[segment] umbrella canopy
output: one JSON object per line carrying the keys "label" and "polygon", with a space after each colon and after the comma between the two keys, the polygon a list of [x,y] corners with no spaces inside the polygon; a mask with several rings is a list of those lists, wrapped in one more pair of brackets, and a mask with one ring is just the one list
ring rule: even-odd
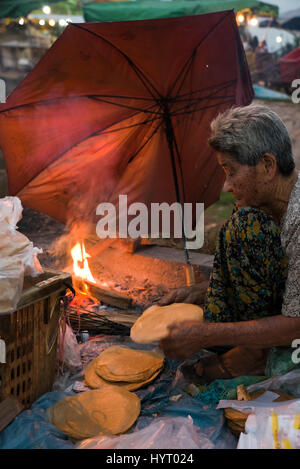
{"label": "umbrella canopy", "polygon": [[44,57],[0,107],[0,144],[6,160],[10,194],[20,197],[24,205],[47,214],[64,223],[71,217],[96,218],[96,206],[102,202],[110,202],[118,206],[119,194],[128,195],[128,203],[143,202],[148,206],[153,202],[204,202],[206,207],[218,200],[224,180],[224,174],[207,143],[210,131],[210,123],[217,113],[233,105],[248,105],[253,97],[253,90],[242,44],[239,35],[233,10],[191,17],[115,23],[72,24],[68,26]]}
{"label": "umbrella canopy", "polygon": [[278,64],[279,62],[282,83],[283,82],[291,84],[293,80],[298,78],[300,75],[300,46],[278,60]]}
{"label": "umbrella canopy", "polygon": [[110,21],[120,21],[137,20],[161,18],[179,17],[203,14],[225,10],[234,9],[237,11],[245,8],[260,7],[260,2],[256,0],[192,0],[188,1],[182,0],[169,1],[149,0],[140,0],[133,2],[104,2],[83,4],[83,14],[86,21],[90,22],[99,21],[103,22]]}
{"label": "umbrella canopy", "polygon": [[[32,11],[41,8],[46,4],[45,0],[0,0],[0,18],[7,18],[5,17],[16,18],[26,16]],[[61,0],[47,0],[47,4],[50,4],[59,2]]]}

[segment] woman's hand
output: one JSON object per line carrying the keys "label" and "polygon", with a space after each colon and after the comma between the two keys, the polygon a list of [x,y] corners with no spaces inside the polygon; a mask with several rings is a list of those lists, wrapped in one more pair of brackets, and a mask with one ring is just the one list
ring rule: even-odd
{"label": "woman's hand", "polygon": [[204,301],[205,301],[206,291],[208,287],[208,281],[203,281],[203,282],[187,287],[182,287],[174,290],[169,293],[161,298],[161,299],[157,304],[160,306],[164,306],[168,305],[172,303],[187,303],[199,305],[203,305]]}
{"label": "woman's hand", "polygon": [[175,323],[169,326],[169,336],[160,342],[160,347],[163,351],[166,357],[177,359],[189,358],[206,346],[207,340],[207,324],[194,321],[183,321],[185,322]]}

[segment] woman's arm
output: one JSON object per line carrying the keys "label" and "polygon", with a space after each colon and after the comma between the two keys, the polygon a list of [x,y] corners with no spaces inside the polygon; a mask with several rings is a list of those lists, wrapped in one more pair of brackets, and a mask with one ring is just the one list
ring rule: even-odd
{"label": "woman's arm", "polygon": [[166,355],[171,358],[187,358],[204,348],[216,346],[243,346],[259,348],[268,348],[274,346],[290,346],[294,339],[300,339],[300,317],[288,317],[281,315],[243,322],[219,323],[210,323],[184,322],[178,323],[170,327],[170,333],[168,337],[161,341],[161,347]]}

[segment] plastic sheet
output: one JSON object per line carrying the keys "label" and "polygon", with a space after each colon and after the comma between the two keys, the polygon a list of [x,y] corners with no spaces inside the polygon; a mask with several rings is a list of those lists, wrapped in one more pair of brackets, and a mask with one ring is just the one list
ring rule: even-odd
{"label": "plastic sheet", "polygon": [[288,373],[281,375],[277,375],[272,377],[268,379],[255,384],[250,385],[247,387],[247,391],[251,392],[259,390],[267,390],[280,391],[295,397],[300,397],[300,369],[296,369],[291,371]]}
{"label": "plastic sheet", "polygon": [[127,435],[122,435],[118,437],[98,437],[85,440],[81,442],[77,445],[76,449],[201,449],[213,449],[215,446],[204,433],[198,432],[193,422],[192,418],[188,418],[179,417],[175,418],[169,417],[163,417],[155,420],[148,426],[143,429]]}
{"label": "plastic sheet", "polygon": [[[185,421],[190,416],[200,441],[204,444],[203,434],[215,448],[226,449],[236,448],[238,440],[227,427],[223,411],[208,406],[198,398],[196,399],[187,394],[177,378],[177,371],[182,362],[166,359],[164,370],[150,385],[137,391],[137,395],[141,400],[141,414],[128,435],[135,434],[156,422],[161,418],[177,419],[181,417]],[[39,448],[56,449],[72,448],[75,446],[60,431],[51,425],[47,418],[45,410],[52,405],[67,395],[73,395],[75,390],[80,392],[84,391],[82,371],[73,375],[68,371],[56,381],[56,388],[65,392],[56,391],[46,394],[36,401],[31,409],[20,414],[0,435],[0,449],[8,448],[15,449]],[[114,344],[131,346],[135,348],[149,348],[137,344],[133,344],[128,337],[108,336],[102,335],[83,344],[77,344],[80,351],[82,364],[85,366],[92,359],[108,347]]]}
{"label": "plastic sheet", "polygon": [[68,394],[56,391],[44,395],[36,401],[30,410],[24,411],[16,417],[12,423],[0,433],[0,449],[70,449],[74,448],[74,444],[61,432],[57,428],[50,424],[46,413],[46,409],[60,400]]}
{"label": "plastic sheet", "polygon": [[294,349],[291,347],[272,347],[269,352],[265,369],[265,376],[268,378],[278,374],[282,375],[287,373],[294,369],[300,369],[300,363],[297,364],[293,362],[292,358]]}

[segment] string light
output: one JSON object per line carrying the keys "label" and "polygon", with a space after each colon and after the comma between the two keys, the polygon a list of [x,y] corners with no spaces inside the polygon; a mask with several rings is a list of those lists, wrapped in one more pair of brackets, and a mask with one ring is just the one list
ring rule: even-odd
{"label": "string light", "polygon": [[64,19],[60,19],[59,21],[59,25],[62,27],[66,26],[67,25],[67,21]]}
{"label": "string light", "polygon": [[244,15],[240,13],[240,14],[237,15],[237,21],[238,23],[242,23],[246,20],[245,19]]}
{"label": "string light", "polygon": [[56,23],[54,19],[50,19],[49,21],[49,25],[52,27],[53,27],[57,24]]}
{"label": "string light", "polygon": [[20,18],[18,22],[20,25],[24,25],[25,23],[25,22],[24,18]]}
{"label": "string light", "polygon": [[39,21],[39,25],[42,26],[46,25],[45,24],[45,20],[44,19],[40,19]]}
{"label": "string light", "polygon": [[47,5],[45,5],[42,10],[43,10],[44,14],[48,14],[47,15],[51,13],[51,8]]}
{"label": "string light", "polygon": [[258,26],[258,21],[256,17],[252,17],[249,22],[251,26]]}

